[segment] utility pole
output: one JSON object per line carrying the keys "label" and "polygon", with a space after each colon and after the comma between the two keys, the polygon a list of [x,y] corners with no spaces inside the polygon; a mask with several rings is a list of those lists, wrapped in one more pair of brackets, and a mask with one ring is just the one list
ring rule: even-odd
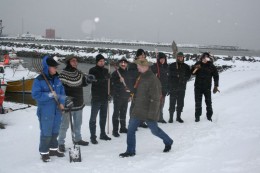
{"label": "utility pole", "polygon": [[2,36],[2,32],[4,27],[2,25],[2,20],[0,20],[0,38]]}

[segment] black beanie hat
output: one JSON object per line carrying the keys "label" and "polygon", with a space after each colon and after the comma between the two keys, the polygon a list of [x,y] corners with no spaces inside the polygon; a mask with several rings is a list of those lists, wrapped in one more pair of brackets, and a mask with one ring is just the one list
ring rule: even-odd
{"label": "black beanie hat", "polygon": [[201,60],[202,59],[206,57],[210,57],[210,54],[208,52],[204,52],[201,56]]}
{"label": "black beanie hat", "polygon": [[160,52],[158,54],[158,59],[165,58],[166,60],[166,55],[164,53]]}
{"label": "black beanie hat", "polygon": [[102,54],[98,54],[96,57],[96,63],[98,63],[101,59],[105,59],[103,55]]}
{"label": "black beanie hat", "polygon": [[50,67],[55,67],[59,65],[60,64],[56,61],[55,61],[53,57],[48,57],[46,60],[47,65]]}
{"label": "black beanie hat", "polygon": [[136,57],[141,56],[139,55],[145,54],[146,55],[144,50],[142,49],[138,49],[136,53]]}

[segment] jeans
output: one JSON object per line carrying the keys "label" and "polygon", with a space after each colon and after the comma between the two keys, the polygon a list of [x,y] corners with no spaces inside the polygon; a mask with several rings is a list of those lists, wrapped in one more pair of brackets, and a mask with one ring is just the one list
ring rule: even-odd
{"label": "jeans", "polygon": [[[136,151],[136,132],[137,128],[142,121],[136,118],[130,118],[128,127],[127,140],[127,152],[130,153],[135,153]],[[145,121],[150,129],[153,135],[154,135],[162,139],[165,145],[172,145],[173,141],[163,130],[159,128],[157,122],[155,121]]]}
{"label": "jeans", "polygon": [[[76,111],[71,111],[71,113],[73,120],[73,130],[75,135],[73,135],[73,140],[74,142],[78,142],[78,141],[82,140],[81,132],[82,118],[82,110],[78,110]],[[70,116],[69,112],[66,112],[62,117],[61,124],[59,132],[58,143],[60,145],[65,144],[66,133],[68,128],[69,128],[70,122]]]}
{"label": "jeans", "polygon": [[91,114],[89,122],[89,125],[91,136],[90,138],[92,139],[96,139],[96,120],[98,112],[99,112],[100,117],[99,125],[100,123],[100,132],[101,132],[100,136],[102,136],[106,135],[105,130],[106,121],[107,117],[107,108],[108,104],[107,101],[92,101],[91,104]]}

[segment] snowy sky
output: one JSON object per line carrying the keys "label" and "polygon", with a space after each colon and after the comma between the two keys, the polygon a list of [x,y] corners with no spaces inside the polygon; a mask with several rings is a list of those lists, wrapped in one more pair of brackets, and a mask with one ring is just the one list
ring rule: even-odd
{"label": "snowy sky", "polygon": [[3,21],[4,29],[4,34],[14,35],[28,31],[34,34],[45,35],[45,28],[52,28],[56,30],[56,36],[64,38],[71,38],[84,39],[87,37],[150,41],[155,42],[166,42],[171,43],[173,39],[178,43],[208,44],[227,45],[238,46],[242,48],[259,49],[260,37],[259,31],[260,27],[258,20],[260,16],[260,1],[256,0],[184,0],[180,1],[174,0],[163,0],[159,1],[153,0],[97,0],[93,1],[79,0],[75,1],[71,0],[47,0],[43,1],[27,0],[1,0],[0,11],[0,17]]}

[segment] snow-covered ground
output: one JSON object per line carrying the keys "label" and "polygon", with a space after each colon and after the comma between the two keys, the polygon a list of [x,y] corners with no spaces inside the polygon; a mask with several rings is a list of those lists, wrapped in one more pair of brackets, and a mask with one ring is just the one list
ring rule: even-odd
{"label": "snow-covered ground", "polygon": [[[78,172],[91,173],[104,173],[108,172],[133,173],[145,172],[150,173],[154,172],[195,173],[258,173],[260,169],[260,118],[259,114],[260,110],[259,104],[260,96],[260,63],[234,62],[235,67],[220,74],[220,92],[212,96],[214,114],[212,123],[206,119],[205,110],[205,103],[203,106],[203,114],[200,122],[194,123],[194,93],[193,89],[194,80],[190,81],[187,86],[184,111],[182,115],[185,123],[161,124],[158,125],[170,135],[174,140],[173,149],[168,153],[163,153],[164,144],[156,137],[151,134],[149,130],[140,128],[137,132],[137,152],[135,157],[127,158],[119,158],[119,153],[126,151],[126,135],[122,133],[119,138],[112,137],[111,141],[99,141],[98,145],[91,145],[81,148],[83,162],[70,163],[68,152],[65,153],[66,157],[62,158],[52,157],[52,161],[48,163],[43,163],[38,152],[39,136],[39,126],[36,114],[37,107],[33,107],[19,111],[9,113],[4,115],[0,115],[0,122],[8,124],[5,130],[0,130],[0,173],[54,173],[58,172],[65,173],[74,173]],[[90,115],[90,107],[85,107],[82,129],[82,135],[84,140],[89,140],[90,134],[88,126],[88,122]],[[167,97],[164,112],[164,117],[167,121],[169,117],[168,112],[169,100]],[[66,147],[72,147],[70,130],[67,131]],[[111,120],[113,104],[110,104],[109,133],[111,137],[111,129],[112,125]],[[13,104],[11,103],[5,103],[5,107]]]}

